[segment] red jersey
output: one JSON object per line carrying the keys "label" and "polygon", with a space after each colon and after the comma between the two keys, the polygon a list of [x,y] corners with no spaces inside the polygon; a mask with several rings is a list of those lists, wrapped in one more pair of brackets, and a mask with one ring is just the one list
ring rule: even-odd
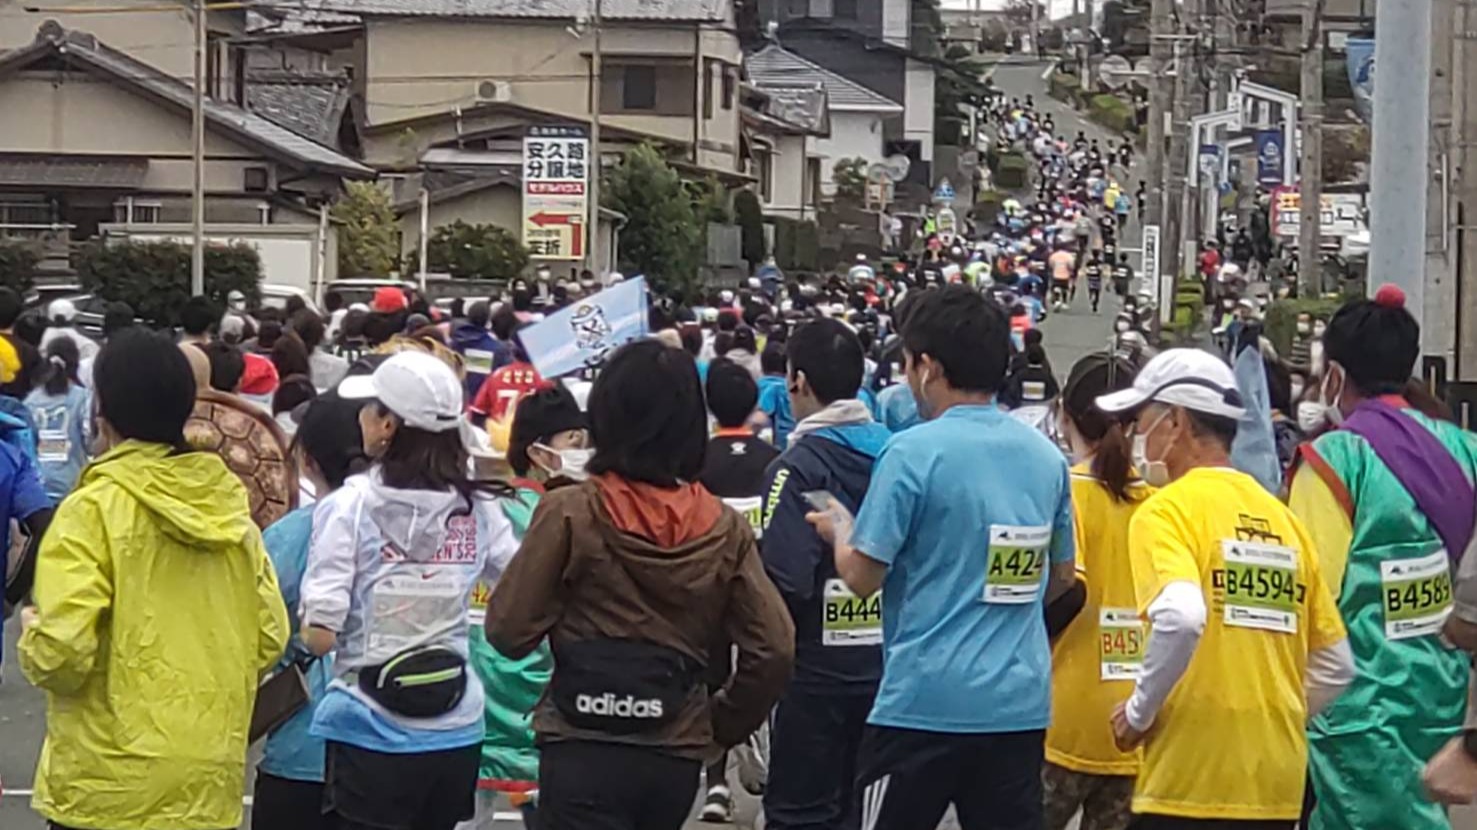
{"label": "red jersey", "polygon": [[541,388],[545,383],[530,362],[516,362],[495,370],[482,385],[469,408],[471,412],[484,416],[493,421],[503,421],[512,415],[522,397]]}

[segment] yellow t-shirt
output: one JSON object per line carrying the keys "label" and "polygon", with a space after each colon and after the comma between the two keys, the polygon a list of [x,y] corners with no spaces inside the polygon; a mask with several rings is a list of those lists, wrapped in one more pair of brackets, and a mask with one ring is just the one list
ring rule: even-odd
{"label": "yellow t-shirt", "polygon": [[1101,775],[1135,775],[1139,766],[1139,752],[1123,753],[1115,747],[1109,722],[1113,709],[1129,697],[1141,665],[1147,628],[1138,612],[1128,549],[1129,520],[1153,489],[1140,482],[1130,486],[1134,501],[1118,502],[1100,480],[1092,476],[1086,464],[1072,469],[1071,482],[1078,568],[1085,578],[1088,593],[1083,610],[1053,645],[1053,714],[1045,745],[1046,760],[1073,771]]}
{"label": "yellow t-shirt", "polygon": [[1214,819],[1293,820],[1300,814],[1306,770],[1306,703],[1304,683],[1308,652],[1335,645],[1347,636],[1305,529],[1288,508],[1247,475],[1227,468],[1197,468],[1158,492],[1139,508],[1130,523],[1129,544],[1139,611],[1144,612],[1168,582],[1187,581],[1200,585],[1207,601],[1207,625],[1188,668],[1168,698],[1148,736],[1132,807],[1135,813]]}

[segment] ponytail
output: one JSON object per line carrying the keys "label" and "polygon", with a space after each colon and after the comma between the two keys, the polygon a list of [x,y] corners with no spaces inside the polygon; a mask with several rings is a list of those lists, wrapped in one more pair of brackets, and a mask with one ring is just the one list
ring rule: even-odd
{"label": "ponytail", "polygon": [[49,394],[55,396],[65,395],[73,383],[80,383],[77,378],[78,365],[80,361],[79,351],[76,342],[70,337],[63,336],[53,339],[47,348],[47,360],[46,375],[43,388]]}
{"label": "ponytail", "polygon": [[1091,471],[1106,487],[1114,499],[1120,502],[1134,501],[1138,496],[1129,488],[1135,480],[1130,442],[1121,423],[1096,407],[1096,398],[1104,394],[1130,387],[1137,370],[1134,364],[1122,356],[1108,353],[1093,353],[1081,359],[1073,368],[1061,397],[1063,411],[1084,439],[1091,443],[1094,449]]}

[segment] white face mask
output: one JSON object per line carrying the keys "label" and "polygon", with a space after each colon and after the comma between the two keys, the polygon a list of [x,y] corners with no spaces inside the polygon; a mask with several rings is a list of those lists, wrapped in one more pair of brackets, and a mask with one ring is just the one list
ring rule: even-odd
{"label": "white face mask", "polygon": [[586,468],[594,453],[593,449],[579,448],[573,448],[558,450],[543,444],[534,444],[535,447],[558,456],[560,460],[559,470],[546,470],[552,475],[559,475],[575,481],[584,481],[589,477]]}
{"label": "white face mask", "polygon": [[1170,483],[1171,477],[1167,464],[1162,460],[1150,460],[1147,456],[1147,438],[1164,420],[1170,414],[1166,409],[1144,433],[1135,433],[1132,442],[1132,456],[1135,466],[1146,483],[1156,487],[1162,487]]}
{"label": "white face mask", "polygon": [[1299,429],[1306,434],[1310,434],[1322,428],[1327,423],[1327,411],[1321,403],[1314,401],[1304,401],[1298,404],[1297,413],[1297,421]]}
{"label": "white face mask", "polygon": [[1319,389],[1319,403],[1323,410],[1328,423],[1334,426],[1339,426],[1343,421],[1344,417],[1340,407],[1343,390],[1343,384],[1341,384],[1339,392],[1330,399],[1328,392],[1329,382],[1333,376],[1333,364],[1329,364]]}

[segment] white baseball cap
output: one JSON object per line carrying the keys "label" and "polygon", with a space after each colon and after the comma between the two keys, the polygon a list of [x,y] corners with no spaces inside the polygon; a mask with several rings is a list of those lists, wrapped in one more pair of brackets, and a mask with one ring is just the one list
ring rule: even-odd
{"label": "white baseball cap", "polygon": [[393,355],[378,366],[372,374],[346,377],[337,388],[343,399],[376,400],[404,421],[409,427],[437,433],[458,429],[462,426],[463,386],[451,368],[438,358],[422,352],[407,351]]}
{"label": "white baseball cap", "polygon": [[58,299],[50,303],[48,310],[49,318],[53,320],[60,318],[66,321],[73,321],[78,313],[75,305],[71,300],[65,299]]}
{"label": "white baseball cap", "polygon": [[1099,409],[1109,413],[1119,413],[1135,409],[1151,401],[1181,407],[1204,414],[1239,419],[1245,411],[1233,372],[1221,359],[1207,352],[1189,348],[1176,348],[1162,352],[1149,361],[1137,375],[1132,387],[1098,397],[1096,403]]}

